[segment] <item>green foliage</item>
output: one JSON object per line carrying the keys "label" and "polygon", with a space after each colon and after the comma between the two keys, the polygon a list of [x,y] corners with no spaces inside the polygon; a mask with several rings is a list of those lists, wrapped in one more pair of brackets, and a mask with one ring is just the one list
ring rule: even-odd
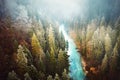
{"label": "green foliage", "polygon": [[[115,23],[107,22],[105,18],[104,17],[101,19],[96,19],[92,21],[89,22],[91,23],[84,23],[82,22],[80,26],[79,24],[76,31],[76,26],[71,26],[74,27],[70,29],[70,31],[74,31],[77,35],[76,37],[74,36],[70,35],[74,38],[75,37],[75,39],[77,47],[82,55],[83,59],[85,59],[87,68],[88,67],[95,67],[95,73],[90,76],[96,75],[101,77],[101,74],[103,79],[103,77],[107,78],[106,77],[105,75],[104,77],[103,74],[109,75],[108,76],[111,77],[111,74],[117,75],[118,72],[119,74],[118,70],[120,70],[119,65],[120,67],[120,61],[119,63],[120,57],[120,39],[120,17],[117,19]],[[88,77],[90,72],[88,70]],[[96,78],[94,79],[96,80]]]}
{"label": "green foliage", "polygon": [[45,80],[45,74],[43,72],[39,71],[38,73],[39,75],[39,79],[41,80]]}
{"label": "green foliage", "polygon": [[54,80],[60,80],[59,76],[56,72]]}
{"label": "green foliage", "polygon": [[67,73],[66,69],[64,69],[64,72],[62,74],[62,80],[70,80],[70,78],[68,74]]}
{"label": "green foliage", "polygon": [[118,48],[119,50],[118,46],[119,46],[118,42],[120,41],[117,41],[115,46],[113,50],[110,62],[110,71],[114,72],[115,71],[120,70],[118,69],[119,65],[120,54],[117,52],[119,52]]}
{"label": "green foliage", "polygon": [[28,61],[26,57],[28,55],[23,51],[25,51],[23,47],[20,45],[18,46],[17,55],[17,61],[18,65],[24,66],[27,65]]}
{"label": "green foliage", "polygon": [[56,51],[55,42],[55,38],[53,28],[50,24],[50,27],[48,33],[48,41],[49,45],[50,55],[51,57],[55,57]]}
{"label": "green foliage", "polygon": [[108,63],[109,65],[108,57],[109,56],[105,55],[102,62],[101,67],[101,71],[105,74],[108,70]]}
{"label": "green foliage", "polygon": [[47,78],[47,80],[53,80],[52,76],[50,74]]}
{"label": "green foliage", "polygon": [[33,35],[31,39],[32,52],[34,56],[39,56],[41,60],[43,60],[41,59],[45,56],[44,55],[41,45],[40,47],[40,44],[35,34],[33,32]]}
{"label": "green foliage", "polygon": [[20,80],[17,76],[17,74],[13,71],[8,73],[8,77],[7,80]]}
{"label": "green foliage", "polygon": [[28,61],[28,65],[31,65],[33,62],[33,58],[32,54],[29,49],[28,50],[26,46],[22,46],[24,47],[24,53],[26,53],[26,56]]}
{"label": "green foliage", "polygon": [[25,77],[24,80],[32,80],[28,73],[25,73],[24,76]]}
{"label": "green foliage", "polygon": [[59,75],[62,75],[62,73],[64,70],[65,67],[68,71],[69,62],[68,64],[68,56],[65,52],[64,50],[63,52],[61,48],[58,55],[57,66],[57,70]]}
{"label": "green foliage", "polygon": [[112,51],[110,51],[112,47],[111,42],[111,40],[109,34],[106,34],[105,39],[105,50],[107,54],[108,52],[108,55],[111,55],[109,53]]}
{"label": "green foliage", "polygon": [[31,78],[37,80],[39,79],[39,75],[37,70],[35,66],[33,65],[27,67],[27,71]]}
{"label": "green foliage", "polygon": [[[17,80],[17,75],[15,74],[17,73],[20,78],[20,79],[31,80],[44,80],[49,79],[47,80],[52,80],[54,79],[50,76],[47,75],[52,74],[50,75],[55,76],[55,80],[60,80],[62,76],[63,69],[66,68],[67,72],[69,67],[68,56],[66,52],[65,53],[66,43],[63,34],[58,32],[59,30],[58,25],[56,24],[53,25],[52,21],[36,20],[35,21],[33,17],[31,20],[30,18],[30,23],[28,22],[27,24],[23,21],[21,19],[14,22],[13,21],[12,27],[11,27],[10,23],[8,28],[4,28],[7,30],[2,31],[2,35],[4,33],[6,33],[6,38],[0,42],[1,43],[3,44],[3,45],[0,46],[0,52],[5,53],[0,55],[4,55],[5,55],[5,56],[5,60],[3,56],[3,62],[6,61],[6,64],[10,66],[9,68],[7,67],[4,69],[8,69],[3,73],[7,74],[8,72],[9,71],[13,69],[16,73],[15,72],[9,72],[9,80]],[[2,46],[3,46],[5,41],[9,41],[4,45],[5,48],[4,50]],[[26,29],[24,28],[23,30],[23,27],[27,27]],[[10,77],[12,74],[12,78]],[[58,76],[57,74],[55,73],[58,73]],[[17,28],[15,27],[18,26]],[[6,56],[6,55],[7,53],[7,57]],[[6,49],[7,48],[9,49]],[[9,56],[8,54],[9,53]],[[1,58],[2,56],[0,57]],[[56,77],[55,75],[56,74]]]}

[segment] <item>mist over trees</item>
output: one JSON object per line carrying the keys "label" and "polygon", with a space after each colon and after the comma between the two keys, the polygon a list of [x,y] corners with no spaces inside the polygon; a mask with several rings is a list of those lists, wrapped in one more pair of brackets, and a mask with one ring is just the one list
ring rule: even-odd
{"label": "mist over trees", "polygon": [[[36,80],[40,79],[42,80],[46,80],[51,78],[51,76],[56,80],[60,80],[62,79],[62,75],[66,75],[63,77],[66,78],[69,80],[68,69],[69,65],[67,52],[65,50],[66,46],[65,42],[66,43],[62,34],[62,33],[59,32],[59,29],[56,29],[55,25],[58,25],[56,24],[52,25],[54,24],[52,22],[47,24],[47,26],[43,23],[34,19],[32,19],[31,23],[27,23],[27,25],[23,25],[23,24],[27,22],[22,22],[22,24],[21,23],[22,19],[19,19],[19,21],[10,22],[12,21],[7,21],[5,20],[10,18],[8,17],[9,18],[3,19],[1,19],[0,24],[1,22],[0,33],[1,42],[0,45],[0,58],[2,63],[0,69],[0,79],[3,79],[14,80],[12,79],[19,80],[23,79],[28,80],[26,79],[32,80]],[[65,69],[65,73],[63,74],[62,74],[64,71]],[[31,27],[27,27],[28,25]],[[28,28],[29,29],[24,28],[26,27]],[[7,40],[7,44],[6,42]],[[8,67],[9,65],[9,69]]]}
{"label": "mist over trees", "polygon": [[[74,28],[70,29],[70,33],[69,33],[74,40],[75,40],[77,47],[79,51],[82,55],[84,59],[86,64],[85,66],[88,73],[86,73],[88,77],[88,80],[92,80],[94,79],[101,80],[105,80],[120,79],[120,77],[117,76],[120,75],[119,71],[120,66],[118,65],[120,64],[118,60],[120,59],[119,44],[119,35],[120,30],[119,26],[120,22],[119,23],[119,18],[115,21],[114,25],[111,25],[111,23],[107,23],[105,19],[103,18],[102,17],[100,23],[99,20],[95,19],[93,20],[89,23],[82,24],[78,25],[79,27],[75,27],[74,25]],[[83,25],[83,26],[79,26],[81,25]],[[75,22],[74,24],[76,24]]]}
{"label": "mist over trees", "polygon": [[120,78],[120,21],[120,0],[67,0],[67,2],[63,1],[62,0],[54,3],[55,0],[50,0],[52,1],[46,0],[0,0],[0,80],[40,80],[70,80],[69,71],[69,64],[67,52],[68,45],[64,38],[63,34],[59,32],[59,26],[61,23],[64,24],[68,33],[74,41],[76,43],[78,52],[80,52],[81,56],[84,61],[83,67],[86,74],[86,80],[119,80]]}

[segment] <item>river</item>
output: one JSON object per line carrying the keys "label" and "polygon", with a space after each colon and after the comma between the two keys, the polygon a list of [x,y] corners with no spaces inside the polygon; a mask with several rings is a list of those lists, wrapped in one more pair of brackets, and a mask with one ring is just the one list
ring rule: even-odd
{"label": "river", "polygon": [[81,59],[80,55],[76,49],[76,46],[74,42],[69,36],[65,30],[64,27],[63,23],[60,27],[60,29],[62,32],[66,41],[68,41],[68,48],[69,62],[70,66],[69,67],[70,73],[69,74],[71,79],[74,80],[84,80],[85,76],[83,70],[81,62],[81,61],[80,57]]}

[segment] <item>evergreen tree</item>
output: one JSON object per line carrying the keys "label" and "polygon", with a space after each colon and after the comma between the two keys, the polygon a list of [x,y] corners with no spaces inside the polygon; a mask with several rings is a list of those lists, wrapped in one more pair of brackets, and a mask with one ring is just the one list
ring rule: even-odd
{"label": "evergreen tree", "polygon": [[62,74],[62,80],[70,80],[70,78],[68,74],[67,75],[67,70],[65,68],[64,71]]}
{"label": "evergreen tree", "polygon": [[50,56],[49,59],[49,70],[48,68],[49,72],[48,70],[49,74],[55,75],[53,74],[55,74],[56,66],[56,51],[55,42],[55,38],[53,28],[50,24],[50,27],[48,31],[48,40],[49,50],[48,48]]}
{"label": "evergreen tree", "polygon": [[64,72],[64,68],[66,68],[68,72],[69,63],[68,58],[69,57],[66,52],[61,49],[60,48],[57,60],[56,71],[61,77],[63,70]]}
{"label": "evergreen tree", "polygon": [[50,55],[51,57],[55,57],[56,52],[55,41],[55,40],[53,28],[50,24],[50,27],[48,33],[48,39],[50,50]]}
{"label": "evergreen tree", "polygon": [[105,50],[109,60],[110,57],[111,55],[112,44],[111,43],[111,39],[109,35],[110,34],[106,34],[105,39]]}
{"label": "evergreen tree", "polygon": [[106,34],[105,39],[105,48],[106,52],[109,52],[110,51],[112,46],[111,45],[111,40],[109,34]]}
{"label": "evergreen tree", "polygon": [[8,77],[7,80],[20,80],[17,76],[17,74],[13,71],[8,73]]}
{"label": "evergreen tree", "polygon": [[61,48],[58,55],[57,65],[57,69],[59,70],[57,70],[59,75],[61,75],[62,72],[65,67],[66,64],[65,63],[64,50],[63,52]]}
{"label": "evergreen tree", "polygon": [[59,76],[56,72],[54,80],[60,80]]}
{"label": "evergreen tree", "polygon": [[32,48],[32,51],[34,59],[34,63],[37,69],[43,71],[45,71],[45,66],[44,68],[45,64],[44,66],[45,59],[45,55],[43,51],[41,46],[40,45],[38,40],[35,34],[33,33],[31,44]]}
{"label": "evergreen tree", "polygon": [[41,62],[44,57],[45,56],[41,46],[40,45],[40,44],[35,34],[33,33],[32,39],[31,40],[32,52],[35,57],[36,57],[37,55],[38,57],[39,55]]}
{"label": "evergreen tree", "polygon": [[33,62],[33,57],[30,51],[28,51],[30,50],[25,47],[27,46],[23,46],[24,50],[24,52],[25,52],[27,56],[26,56],[28,61],[28,65],[31,65]]}
{"label": "evergreen tree", "polygon": [[28,61],[26,57],[28,55],[24,53],[24,48],[20,45],[18,46],[17,55],[17,61],[18,65],[24,66],[27,65]]}
{"label": "evergreen tree", "polygon": [[105,55],[102,62],[101,66],[101,70],[104,74],[105,73],[108,71],[108,63],[109,63],[107,54],[105,54]]}
{"label": "evergreen tree", "polygon": [[36,35],[36,37],[37,37],[41,47],[42,47],[44,52],[45,52],[45,48],[46,44],[44,43],[46,43],[45,36],[45,32],[42,24],[40,19],[39,18],[39,22],[35,21],[33,21],[33,27],[34,25],[33,29]]}
{"label": "evergreen tree", "polygon": [[27,66],[27,71],[31,78],[35,80],[38,80],[39,78],[39,76],[38,71],[34,65],[30,65],[32,66]]}
{"label": "evergreen tree", "polygon": [[45,80],[45,74],[43,72],[39,71],[38,73],[39,75],[39,79],[41,80]]}
{"label": "evergreen tree", "polygon": [[47,78],[47,80],[53,80],[52,76],[50,74]]}
{"label": "evergreen tree", "polygon": [[117,41],[116,44],[113,50],[113,54],[110,60],[110,69],[112,72],[117,71],[117,69],[119,65],[118,65],[120,57],[119,52],[118,54],[119,45]]}
{"label": "evergreen tree", "polygon": [[28,73],[25,73],[24,76],[25,77],[24,80],[32,80]]}

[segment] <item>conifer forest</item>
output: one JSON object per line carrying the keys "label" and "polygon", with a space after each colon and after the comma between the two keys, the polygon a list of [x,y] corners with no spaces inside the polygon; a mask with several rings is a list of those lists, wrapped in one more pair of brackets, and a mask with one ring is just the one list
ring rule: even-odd
{"label": "conifer forest", "polygon": [[120,0],[0,0],[0,80],[120,80]]}

